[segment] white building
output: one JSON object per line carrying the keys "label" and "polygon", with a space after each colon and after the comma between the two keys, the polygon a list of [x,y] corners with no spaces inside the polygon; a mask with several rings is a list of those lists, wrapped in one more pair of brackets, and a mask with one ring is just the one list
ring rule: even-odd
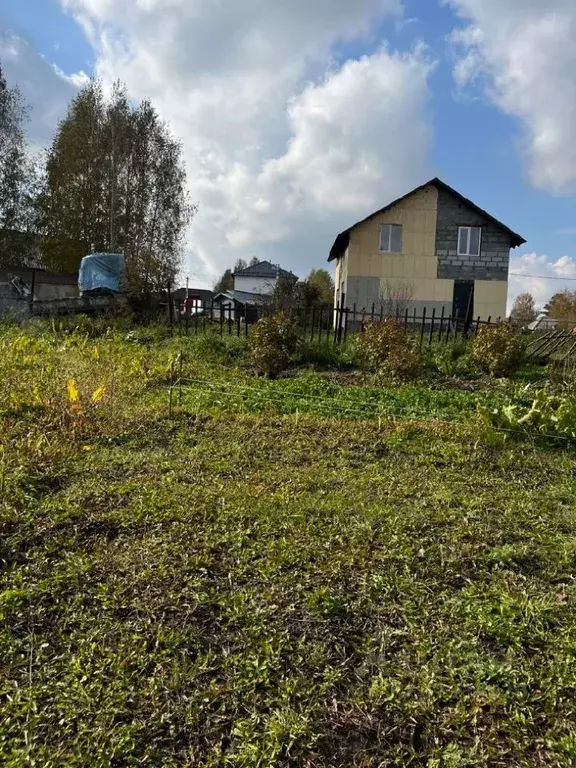
{"label": "white building", "polygon": [[215,297],[214,301],[220,304],[224,317],[228,317],[233,312],[234,316],[247,317],[255,317],[256,307],[266,303],[273,294],[280,278],[288,279],[296,283],[298,279],[296,275],[282,268],[267,261],[263,261],[234,273],[234,289],[219,294]]}
{"label": "white building", "polygon": [[283,269],[282,268],[267,261],[263,261],[248,267],[234,274],[234,290],[237,291],[261,295],[272,295],[280,277],[291,279],[295,282],[299,279],[292,273]]}

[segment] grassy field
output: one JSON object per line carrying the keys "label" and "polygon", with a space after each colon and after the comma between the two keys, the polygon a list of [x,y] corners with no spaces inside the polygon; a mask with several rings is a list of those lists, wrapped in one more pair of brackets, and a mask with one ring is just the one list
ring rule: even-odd
{"label": "grassy field", "polygon": [[[432,389],[425,384],[381,390],[317,373],[271,382],[252,378],[240,343],[171,338],[161,330],[94,332],[89,328],[70,333],[38,327],[30,330],[5,329],[0,339],[0,765],[21,766],[244,766],[371,767],[573,766],[576,761],[576,504],[575,453],[568,442],[547,445],[509,439],[479,426],[474,417],[475,402],[499,404],[510,386]],[[194,379],[168,414],[167,386],[182,348],[184,377]]]}

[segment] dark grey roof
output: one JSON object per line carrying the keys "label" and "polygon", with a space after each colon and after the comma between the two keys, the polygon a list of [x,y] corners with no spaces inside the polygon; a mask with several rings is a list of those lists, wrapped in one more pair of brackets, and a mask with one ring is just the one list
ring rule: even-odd
{"label": "dark grey roof", "polygon": [[431,185],[443,190],[451,194],[477,213],[483,216],[510,235],[511,242],[511,246],[515,248],[525,243],[525,239],[507,227],[502,223],[451,187],[436,177],[399,198],[360,221],[338,235],[330,252],[328,261],[332,261],[344,253],[349,243],[350,232],[357,227],[375,216],[384,212],[416,193]]}
{"label": "dark grey roof", "polygon": [[234,300],[241,304],[263,304],[272,299],[272,296],[268,294],[260,294],[234,290],[230,290],[217,294],[214,299],[216,302],[222,298],[226,298]]}
{"label": "dark grey roof", "polygon": [[267,261],[263,261],[234,273],[234,278],[239,276],[264,277],[268,277],[275,278],[281,276],[290,277],[296,280],[299,279],[293,273],[283,269],[282,268]]}
{"label": "dark grey roof", "polygon": [[[197,288],[190,286],[188,289],[188,293],[191,298],[199,298],[205,301],[210,301],[213,297],[215,295],[213,291],[206,289]],[[172,295],[174,299],[181,300],[185,300],[187,290],[185,287],[181,287],[172,291]]]}

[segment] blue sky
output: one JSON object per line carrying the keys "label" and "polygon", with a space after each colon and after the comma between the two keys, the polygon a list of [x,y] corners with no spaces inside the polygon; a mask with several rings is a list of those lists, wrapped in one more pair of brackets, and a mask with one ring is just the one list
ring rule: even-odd
{"label": "blue sky", "polygon": [[[576,154],[570,143],[576,112],[576,44],[576,9],[571,1],[501,0],[360,0],[353,5],[345,0],[295,0],[288,9],[270,0],[223,0],[219,5],[200,0],[148,0],[147,4],[129,0],[3,0],[0,9],[0,60],[11,82],[18,81],[33,110],[29,134],[37,146],[45,142],[84,74],[97,74],[108,84],[118,77],[125,80],[134,99],[150,97],[183,140],[193,196],[200,203],[200,214],[190,230],[184,272],[204,284],[241,254],[272,258],[301,273],[322,265],[333,234],[429,177],[436,174],[524,236],[528,244],[515,252],[512,271],[554,277],[576,277]],[[541,303],[558,286],[576,287],[576,283],[511,278],[511,295],[528,288]]]}

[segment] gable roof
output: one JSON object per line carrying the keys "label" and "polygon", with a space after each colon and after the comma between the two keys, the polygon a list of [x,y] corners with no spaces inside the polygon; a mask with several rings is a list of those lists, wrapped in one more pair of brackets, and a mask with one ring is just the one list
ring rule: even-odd
{"label": "gable roof", "polygon": [[348,229],[338,235],[330,252],[328,261],[331,261],[342,255],[348,246],[350,233],[354,229],[372,218],[385,212],[394,206],[429,186],[435,186],[437,189],[445,191],[452,195],[465,205],[477,213],[483,216],[495,225],[509,234],[511,241],[511,246],[515,248],[525,243],[525,239],[507,227],[501,222],[458,192],[447,184],[436,177],[418,187],[353,225]]}
{"label": "gable roof", "polygon": [[249,266],[244,269],[234,273],[234,277],[255,277],[276,278],[280,276],[292,278],[296,280],[299,279],[293,273],[283,269],[282,268],[267,261],[262,261],[257,264]]}

